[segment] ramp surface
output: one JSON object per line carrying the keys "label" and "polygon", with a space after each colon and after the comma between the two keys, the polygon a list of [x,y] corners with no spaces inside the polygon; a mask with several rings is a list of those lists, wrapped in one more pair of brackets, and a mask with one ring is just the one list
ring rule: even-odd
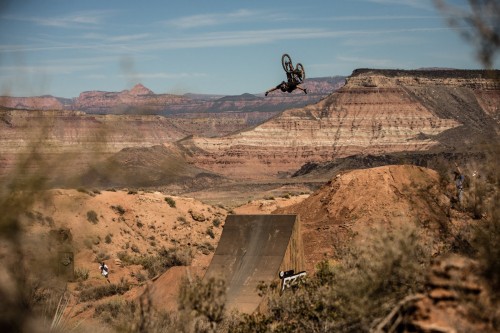
{"label": "ramp surface", "polygon": [[236,309],[241,312],[250,313],[257,309],[262,299],[257,293],[257,287],[260,281],[267,283],[279,280],[278,274],[280,270],[286,270],[293,269],[297,271],[303,270],[303,253],[299,230],[298,219],[297,215],[229,215],[226,220],[221,238],[211,263],[205,275],[204,279],[212,277],[221,278],[226,281],[227,289],[227,301],[226,306],[228,310]]}

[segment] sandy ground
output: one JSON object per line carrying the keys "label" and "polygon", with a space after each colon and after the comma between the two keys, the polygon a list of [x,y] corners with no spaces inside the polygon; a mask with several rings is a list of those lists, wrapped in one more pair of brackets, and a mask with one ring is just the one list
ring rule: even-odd
{"label": "sandy ground", "polygon": [[[34,272],[44,262],[41,257],[56,259],[58,251],[72,251],[74,255],[74,267],[76,272],[88,271],[88,278],[67,284],[73,298],[69,311],[74,319],[94,321],[94,310],[97,305],[119,299],[126,300],[149,299],[156,308],[174,311],[177,307],[177,290],[183,278],[202,277],[210,262],[222,232],[227,214],[298,214],[300,219],[307,271],[313,272],[316,264],[325,257],[337,258],[342,250],[353,238],[369,234],[372,227],[380,226],[390,231],[405,225],[417,226],[426,240],[433,246],[434,255],[439,255],[441,250],[439,242],[435,242],[445,227],[453,236],[453,229],[462,228],[463,216],[456,216],[457,212],[450,209],[450,193],[439,186],[439,176],[435,171],[419,167],[397,165],[341,173],[312,194],[268,196],[264,199],[249,200],[244,204],[229,209],[221,205],[211,205],[195,199],[155,192],[52,190],[45,193],[23,217],[25,251]],[[127,263],[119,259],[126,255],[133,257],[156,256],[162,248],[191,259],[189,265],[170,268],[163,275],[152,276],[140,265]],[[110,269],[109,282],[116,284],[126,279],[133,287],[122,296],[105,297],[96,301],[78,301],[80,291],[109,283],[100,274],[98,262],[103,257]]]}
{"label": "sandy ground", "polygon": [[[143,295],[150,298],[154,306],[162,309],[175,310],[177,306],[177,291],[183,277],[202,277],[210,262],[223,229],[225,218],[229,212],[222,206],[209,205],[195,199],[168,195],[159,192],[112,191],[57,190],[47,191],[23,217],[25,251],[30,259],[30,265],[35,271],[47,264],[57,265],[58,253],[62,251],[74,252],[74,272],[88,272],[88,279],[69,283],[68,290],[74,295],[71,311],[77,319],[92,320],[94,307],[99,304],[111,301],[117,297],[108,297],[98,301],[82,302],[77,300],[80,290],[106,285],[107,281],[100,273],[99,260],[103,258],[110,270],[109,281],[115,285],[126,279],[133,287],[122,298],[131,300],[139,298]],[[125,254],[131,257],[154,256],[163,248],[180,253],[185,256],[190,252],[192,258],[188,267],[173,267],[160,276],[151,277],[141,265],[124,263],[120,258]],[[299,203],[309,195],[286,195],[252,201],[231,210],[231,214],[268,214],[277,209]],[[171,207],[165,198],[169,197],[175,203],[175,207]]]}

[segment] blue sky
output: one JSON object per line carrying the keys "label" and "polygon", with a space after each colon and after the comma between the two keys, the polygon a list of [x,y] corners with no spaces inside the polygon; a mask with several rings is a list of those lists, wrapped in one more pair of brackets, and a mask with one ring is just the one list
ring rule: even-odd
{"label": "blue sky", "polygon": [[[47,0],[25,0],[21,1],[3,1],[0,5],[0,95],[29,96],[48,94],[60,97],[76,97],[81,92],[91,90],[120,91],[140,82],[157,93],[184,93],[235,94],[263,92],[285,78],[279,59],[283,53],[289,53],[294,61],[303,63],[308,77],[348,75],[356,68],[386,68],[413,69],[425,67],[480,68],[471,45],[464,42],[456,31],[450,28],[430,0],[336,0],[312,1],[278,0],[228,1],[215,0],[185,1]],[[447,1],[462,6],[466,0]]]}

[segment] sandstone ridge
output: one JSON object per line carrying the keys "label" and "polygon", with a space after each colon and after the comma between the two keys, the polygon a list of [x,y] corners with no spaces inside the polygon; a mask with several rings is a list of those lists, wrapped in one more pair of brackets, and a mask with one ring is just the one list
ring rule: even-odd
{"label": "sandstone ridge", "polygon": [[[431,70],[429,76],[424,76],[427,71],[416,75],[411,71],[369,71],[354,72],[347,80],[346,85],[318,103],[299,108],[289,109],[268,121],[251,129],[220,138],[192,138],[179,143],[185,149],[191,152],[187,157],[190,162],[198,166],[232,177],[274,177],[288,174],[308,162],[325,162],[343,157],[360,154],[381,154],[404,151],[408,152],[425,151],[445,146],[458,147],[465,143],[498,135],[498,119],[500,100],[500,90],[496,77],[490,79],[491,72],[481,71],[440,71],[439,76]],[[492,73],[498,76],[498,70]]]}

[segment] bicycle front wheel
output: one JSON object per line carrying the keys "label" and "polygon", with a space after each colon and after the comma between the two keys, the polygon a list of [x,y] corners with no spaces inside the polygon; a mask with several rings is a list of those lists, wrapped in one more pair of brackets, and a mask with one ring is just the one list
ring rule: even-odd
{"label": "bicycle front wheel", "polygon": [[288,73],[290,72],[290,68],[293,68],[293,66],[291,58],[288,54],[283,54],[282,57],[282,65],[284,70]]}

